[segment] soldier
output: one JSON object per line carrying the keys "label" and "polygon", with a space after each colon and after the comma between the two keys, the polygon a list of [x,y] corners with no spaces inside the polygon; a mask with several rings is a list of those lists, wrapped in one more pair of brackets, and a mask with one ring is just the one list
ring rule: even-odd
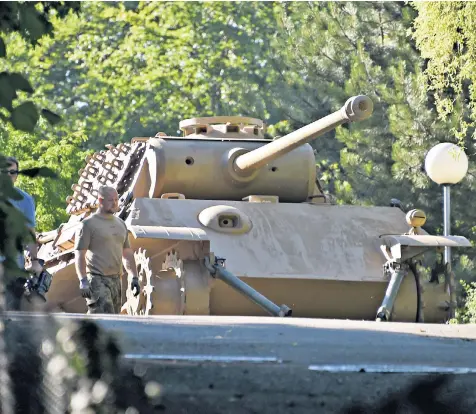
{"label": "soldier", "polygon": [[80,283],[80,290],[82,295],[86,300],[88,308],[88,314],[97,313],[119,313],[121,306],[121,292],[122,260],[128,274],[132,276],[131,288],[135,296],[139,295],[140,288],[134,256],[128,240],[128,232],[124,221],[114,215],[118,210],[118,193],[113,187],[103,186],[98,189],[99,208],[96,213],[85,219],[78,230],[75,238],[76,262],[76,270]]}

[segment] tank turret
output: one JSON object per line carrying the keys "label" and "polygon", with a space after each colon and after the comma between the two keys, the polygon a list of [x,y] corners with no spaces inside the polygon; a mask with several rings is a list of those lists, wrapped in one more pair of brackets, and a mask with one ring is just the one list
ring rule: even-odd
{"label": "tank turret", "polygon": [[[88,158],[67,201],[68,223],[38,238],[41,245],[39,254],[54,277],[46,299],[52,307],[58,306],[68,312],[86,312],[85,303],[79,292],[74,266],[74,236],[79,224],[97,209],[97,191],[104,184],[117,188],[120,198],[120,210],[116,213],[127,223],[143,292],[136,298],[127,288],[123,292],[123,313],[138,315],[186,314],[201,315],[262,315],[373,319],[406,321],[422,320],[422,307],[425,302],[425,321],[443,321],[448,313],[446,304],[450,299],[443,285],[424,283],[411,260],[431,248],[447,245],[458,247],[471,246],[466,239],[455,236],[431,236],[417,226],[409,233],[404,213],[400,208],[385,207],[339,206],[314,201],[322,195],[317,178],[314,152],[309,142],[344,123],[362,121],[373,114],[373,102],[366,96],[357,96],[349,99],[341,109],[283,137],[271,140],[265,138],[266,126],[260,119],[238,116],[221,116],[185,119],[178,124],[184,136],[169,136],[161,131],[153,137],[138,137],[94,154]],[[130,286],[129,280],[123,279],[122,287]]]}
{"label": "tank turret", "polygon": [[[348,100],[341,109],[288,135],[270,142],[264,138],[265,127],[261,120],[243,117],[217,117],[188,119],[181,122],[180,127],[184,133],[184,137],[172,137],[161,135],[147,140],[149,149],[146,153],[149,175],[146,186],[136,190],[138,195],[154,198],[166,193],[179,193],[190,199],[212,199],[241,200],[251,194],[270,195],[276,196],[283,202],[304,202],[315,193],[316,169],[314,152],[308,142],[344,123],[363,120],[371,115],[373,107],[372,101],[367,96],[358,96]],[[137,142],[145,139],[137,138],[132,142]]]}

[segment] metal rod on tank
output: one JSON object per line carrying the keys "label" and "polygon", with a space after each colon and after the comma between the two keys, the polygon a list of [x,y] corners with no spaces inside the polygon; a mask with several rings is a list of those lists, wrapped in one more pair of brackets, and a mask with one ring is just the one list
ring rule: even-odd
{"label": "metal rod on tank", "polygon": [[301,128],[283,137],[252,151],[237,157],[234,163],[234,169],[239,174],[244,174],[249,173],[263,166],[302,145],[331,130],[344,123],[365,120],[373,113],[373,103],[371,99],[363,94],[349,99],[341,109],[323,118]]}
{"label": "metal rod on tank", "polygon": [[389,321],[391,316],[395,300],[404,277],[408,271],[407,265],[401,265],[394,269],[393,266],[389,266],[389,270],[391,274],[391,278],[384,297],[381,307],[378,309],[376,319],[378,321]]}
{"label": "metal rod on tank", "polygon": [[205,257],[205,264],[207,268],[214,277],[221,280],[245,296],[265,310],[270,314],[274,316],[286,317],[292,315],[292,310],[286,305],[279,306],[274,303],[261,294],[220,265],[212,265],[208,257]]}

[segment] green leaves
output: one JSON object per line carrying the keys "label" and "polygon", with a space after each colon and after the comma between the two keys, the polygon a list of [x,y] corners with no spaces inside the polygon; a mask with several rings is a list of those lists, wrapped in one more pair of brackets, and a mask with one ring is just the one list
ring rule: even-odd
{"label": "green leaves", "polygon": [[12,186],[11,182],[7,176],[6,178],[4,174],[4,179],[8,184],[3,187],[0,193],[1,199],[6,199],[15,200],[17,201],[22,199],[24,197]]}
{"label": "green leaves", "polygon": [[25,37],[29,38],[32,43],[36,44],[39,38],[43,36],[46,33],[51,31],[52,27],[51,23],[41,14],[35,9],[34,4],[26,4],[25,7],[21,7],[19,10],[19,21],[21,29],[25,36]]}
{"label": "green leaves", "polygon": [[[134,136],[154,135],[158,130],[176,135],[180,119],[202,114],[249,114],[268,119],[277,112],[273,100],[267,98],[267,89],[262,87],[272,68],[264,63],[269,50],[267,36],[272,36],[274,29],[273,6],[264,3],[236,4],[216,3],[183,3],[138,2],[134,9],[122,3],[84,2],[82,20],[70,15],[63,21],[52,19],[55,30],[55,38],[46,38],[34,49],[27,54],[22,51],[15,52],[15,60],[20,63],[11,69],[19,72],[25,59],[32,59],[34,66],[43,69],[30,71],[29,78],[33,86],[38,85],[37,97],[55,105],[47,106],[62,116],[67,110],[68,116],[57,130],[66,131],[83,129],[95,139],[90,141],[96,150],[105,144],[127,140]],[[51,117],[42,112],[42,116],[51,121]]]}
{"label": "green leaves", "polygon": [[6,46],[2,37],[0,37],[0,57],[6,57]]}
{"label": "green leaves", "polygon": [[52,125],[55,125],[61,122],[62,118],[58,115],[46,109],[42,109],[41,114],[42,116],[46,118],[48,122]]}
{"label": "green leaves", "polygon": [[[22,91],[30,94],[34,93],[34,89],[25,77],[19,73],[14,73],[2,72],[0,75],[0,106],[2,106],[11,112],[10,120],[15,128],[27,132],[32,132],[37,124],[39,117],[38,111],[35,104],[31,101],[25,102],[13,108],[13,101],[18,98],[17,91]],[[41,115],[52,125],[58,124],[61,120],[60,116],[47,109],[41,109]]]}
{"label": "green leaves", "polygon": [[[53,10],[60,20],[68,15],[70,11],[78,12],[80,8],[80,2],[62,2],[4,2],[1,7],[2,11],[0,18],[0,33],[7,34],[14,32],[18,33],[31,44],[37,45],[40,39],[46,35],[52,33],[53,27],[51,20]],[[23,98],[18,92],[24,92],[28,94],[34,94],[34,89],[28,80],[21,73],[2,71],[0,75],[0,106],[10,111],[10,118],[0,113],[2,120],[10,120],[13,126],[21,131],[28,132],[33,131],[39,119],[38,109],[33,101],[23,102]],[[47,109],[42,109],[40,114],[52,125],[59,124],[61,117]],[[6,58],[6,47],[4,36],[0,36],[0,58]],[[13,50],[13,58],[18,54],[18,50]],[[23,53],[28,54],[28,49],[22,48]],[[26,68],[31,73],[31,66]],[[20,101],[16,106],[16,98]]]}
{"label": "green leaves", "polygon": [[45,167],[34,167],[36,168],[32,168],[21,170],[20,169],[19,174],[30,177],[30,178],[39,177],[58,178],[58,176],[52,169]]}
{"label": "green leaves", "polygon": [[19,130],[27,132],[32,132],[39,118],[38,112],[33,102],[29,101],[18,106],[12,110],[11,115],[11,121],[14,127]]}
{"label": "green leaves", "polygon": [[[39,120],[38,108],[32,100],[25,99],[25,94],[33,95],[35,91],[32,85],[21,72],[35,73],[36,68],[30,61],[28,48],[22,47],[18,49],[13,49],[8,61],[1,59],[0,64],[3,70],[0,74],[0,115],[2,120],[11,122],[2,123],[0,130],[0,141],[3,152],[8,151],[19,159],[32,159],[36,147],[35,136],[24,133],[32,133]],[[60,15],[65,16],[71,9],[75,10],[79,9],[78,2],[70,2],[66,5],[62,2],[5,2],[1,5],[0,28],[0,58],[6,58],[7,54],[5,39],[14,39],[11,33],[18,33],[32,44],[37,44],[40,38],[53,29],[49,19],[51,10],[57,10]],[[4,173],[0,173],[0,255],[4,256],[5,278],[19,273],[15,260],[22,244],[33,241],[32,234],[28,231],[23,214],[10,204],[9,200],[18,200],[23,197],[13,186],[10,176]],[[57,174],[51,169],[45,166],[39,167],[32,165],[19,173],[19,177],[40,178],[57,178]],[[6,69],[20,52],[25,58],[26,66],[20,71]],[[61,117],[46,109],[42,109],[41,114],[51,124],[57,124]],[[7,159],[0,153],[0,163],[4,169]],[[17,147],[25,144],[27,141],[29,146],[23,151],[16,151]],[[6,110],[10,113],[9,117],[5,114]]]}
{"label": "green leaves", "polygon": [[415,19],[411,34],[416,43],[418,49],[427,61],[425,72],[428,88],[435,100],[437,111],[441,119],[452,120],[454,125],[454,130],[450,131],[452,137],[456,137],[461,144],[467,146],[471,145],[475,137],[474,130],[476,126],[476,98],[473,91],[476,83],[476,65],[474,57],[476,53],[476,36],[474,28],[474,22],[476,18],[476,5],[471,2],[435,2],[423,3],[413,2],[413,7],[418,11],[418,15]]}
{"label": "green leaves", "polygon": [[32,87],[28,81],[26,80],[24,76],[18,73],[12,73],[10,74],[9,75],[9,82],[11,83],[12,87],[18,90],[24,91],[28,93],[33,93],[34,91]]}
{"label": "green leaves", "polygon": [[1,106],[11,111],[13,107],[12,104],[13,100],[17,97],[16,91],[10,81],[10,75],[6,72],[0,72],[0,106]]}

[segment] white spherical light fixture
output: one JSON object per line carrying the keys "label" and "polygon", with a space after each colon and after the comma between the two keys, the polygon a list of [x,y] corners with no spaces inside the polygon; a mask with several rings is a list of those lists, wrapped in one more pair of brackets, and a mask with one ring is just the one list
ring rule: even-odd
{"label": "white spherical light fixture", "polygon": [[452,143],[440,143],[433,147],[426,156],[425,161],[425,169],[430,179],[439,184],[455,184],[461,181],[466,175],[468,168],[468,160],[467,156],[462,148]]}

